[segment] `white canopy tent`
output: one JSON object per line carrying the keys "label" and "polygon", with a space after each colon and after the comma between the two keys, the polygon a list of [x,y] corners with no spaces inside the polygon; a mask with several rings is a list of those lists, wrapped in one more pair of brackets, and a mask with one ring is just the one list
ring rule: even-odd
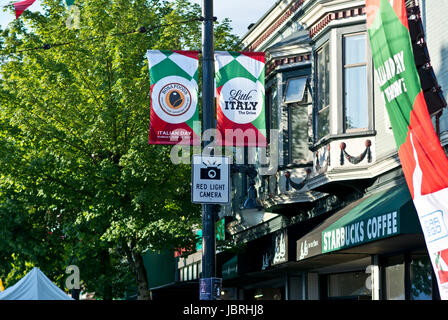
{"label": "white canopy tent", "polygon": [[49,280],[39,268],[35,267],[30,272],[14,285],[8,288],[4,291],[0,293],[0,300],[74,300]]}

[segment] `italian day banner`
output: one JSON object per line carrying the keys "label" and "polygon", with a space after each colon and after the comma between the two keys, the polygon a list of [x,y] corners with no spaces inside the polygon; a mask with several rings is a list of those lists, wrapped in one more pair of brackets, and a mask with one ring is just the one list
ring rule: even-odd
{"label": "italian day banner", "polygon": [[151,90],[151,106],[149,140],[149,144],[155,144],[174,145],[178,144],[185,145],[200,145],[200,125],[194,126],[195,123],[199,125],[198,98],[198,51],[191,51],[148,50],[147,55],[149,66]]}
{"label": "italian day banner", "polygon": [[225,52],[217,51],[215,54],[215,74],[217,106],[217,129],[220,134],[217,139],[217,145],[228,146],[241,146],[266,147],[266,141],[265,102],[264,104],[265,91],[264,87],[265,81],[265,54],[260,52]]}
{"label": "italian day banner", "polygon": [[366,0],[367,18],[367,25],[373,57],[376,76],[385,100],[405,177],[417,211],[434,271],[437,278],[440,293],[442,300],[448,300],[448,162],[439,140],[434,130],[424,97],[414,60],[405,5],[404,0]]}

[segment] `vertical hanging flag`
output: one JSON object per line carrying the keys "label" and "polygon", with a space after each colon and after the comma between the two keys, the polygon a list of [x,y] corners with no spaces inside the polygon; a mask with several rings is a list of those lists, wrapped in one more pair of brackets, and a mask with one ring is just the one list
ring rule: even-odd
{"label": "vertical hanging flag", "polygon": [[376,76],[385,100],[405,177],[417,211],[439,287],[440,295],[443,300],[448,300],[448,160],[442,148],[439,140],[434,130],[424,97],[414,59],[405,5],[405,0],[366,0],[367,18],[367,24]]}
{"label": "vertical hanging flag", "polygon": [[23,12],[37,0],[25,0],[23,1],[17,2],[13,4],[15,9],[16,19],[18,19]]}
{"label": "vertical hanging flag", "polygon": [[217,107],[217,128],[220,135],[217,140],[217,145],[230,146],[243,146],[266,147],[266,140],[265,104],[264,102],[265,92],[264,88],[265,80],[265,54],[260,52],[221,52],[217,51],[215,55],[216,89]]}
{"label": "vertical hanging flag", "polygon": [[160,144],[173,145],[177,144],[188,145],[200,145],[200,125],[197,129],[193,122],[199,123],[199,114],[197,106],[198,102],[198,51],[190,51],[148,50],[147,55],[149,66],[151,89],[151,105],[149,141],[150,144]]}

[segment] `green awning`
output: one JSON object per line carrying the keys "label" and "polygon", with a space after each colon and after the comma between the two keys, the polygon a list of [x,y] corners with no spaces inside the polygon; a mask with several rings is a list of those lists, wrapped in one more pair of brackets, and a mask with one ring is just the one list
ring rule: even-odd
{"label": "green awning", "polygon": [[322,231],[322,253],[335,251],[394,236],[407,233],[421,233],[418,217],[410,194],[407,186],[403,184],[367,197],[359,204],[343,216]]}

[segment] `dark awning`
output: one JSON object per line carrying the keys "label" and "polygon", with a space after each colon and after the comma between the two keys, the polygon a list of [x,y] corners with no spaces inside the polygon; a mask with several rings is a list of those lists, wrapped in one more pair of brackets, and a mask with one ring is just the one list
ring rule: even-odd
{"label": "dark awning", "polygon": [[224,280],[234,278],[238,276],[238,257],[236,254],[235,256],[222,265],[222,279]]}
{"label": "dark awning", "polygon": [[403,184],[362,198],[350,204],[341,210],[332,215],[316,228],[297,241],[297,259],[302,260],[325,253],[333,252],[365,244],[387,238],[403,234],[420,234],[421,230],[416,211],[414,206],[407,186]]}

